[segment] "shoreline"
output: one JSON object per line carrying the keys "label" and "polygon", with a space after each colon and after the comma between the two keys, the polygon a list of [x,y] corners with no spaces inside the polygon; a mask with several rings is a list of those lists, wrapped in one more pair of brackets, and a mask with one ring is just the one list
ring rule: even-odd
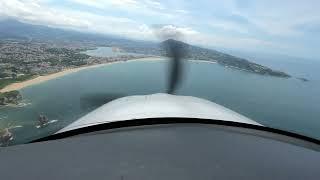
{"label": "shoreline", "polygon": [[[167,57],[156,56],[152,56],[154,57],[149,57],[139,58],[128,60],[124,60],[99,64],[90,65],[81,67],[71,68],[65,69],[59,72],[42,76],[38,76],[32,79],[27,80],[25,81],[13,83],[8,85],[0,90],[0,93],[3,93],[13,91],[20,90],[24,88],[52,80],[60,77],[87,69],[95,68],[119,63],[123,63],[133,61],[142,61],[148,59],[147,61],[152,61],[165,60],[166,58]],[[198,62],[217,63],[215,62],[203,60],[189,60],[188,61],[194,62]]]}
{"label": "shoreline", "polygon": [[202,62],[214,64],[218,63],[216,61],[202,60],[187,60],[189,61],[198,63],[199,61],[201,63]]}
{"label": "shoreline", "polygon": [[144,58],[140,58],[128,60],[124,61],[125,60],[119,61],[111,62],[100,64],[91,65],[87,66],[72,68],[65,69],[59,72],[42,76],[38,76],[32,79],[31,79],[24,81],[10,84],[5,87],[1,89],[0,88],[0,93],[10,92],[11,91],[20,90],[27,87],[45,82],[51,80],[70,74],[81,71],[87,69],[95,68],[99,67],[106,66],[118,63],[122,63],[132,61],[139,61],[147,59],[149,59],[148,61],[160,60],[164,58],[160,57],[146,57]]}

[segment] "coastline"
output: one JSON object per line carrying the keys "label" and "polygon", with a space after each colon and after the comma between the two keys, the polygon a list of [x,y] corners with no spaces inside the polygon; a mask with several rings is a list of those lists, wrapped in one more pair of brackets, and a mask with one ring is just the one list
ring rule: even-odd
{"label": "coastline", "polygon": [[[20,90],[24,88],[52,80],[73,73],[78,72],[82,70],[94,68],[111,65],[113,64],[122,63],[133,61],[143,61],[147,59],[147,61],[154,61],[163,60],[167,58],[165,57],[158,56],[154,56],[152,57],[148,57],[132,59],[131,60],[110,62],[101,64],[90,65],[81,67],[71,68],[65,69],[59,72],[42,76],[38,76],[32,79],[31,79],[24,81],[10,84],[4,88],[0,89],[0,93],[10,92],[11,91]],[[194,62],[198,62],[217,63],[215,62],[204,60],[189,60],[188,61]]]}
{"label": "coastline", "polygon": [[132,61],[139,61],[148,59],[148,61],[160,60],[164,58],[160,57],[146,57],[144,58],[140,58],[123,61],[110,62],[101,64],[98,64],[80,67],[75,68],[71,68],[63,70],[59,72],[42,76],[39,76],[32,79],[20,82],[14,83],[11,84],[1,89],[0,88],[0,93],[3,93],[11,91],[20,90],[26,87],[27,87],[45,82],[51,80],[67,75],[73,73],[78,72],[82,70],[106,66],[118,63],[122,63]]}
{"label": "coastline", "polygon": [[197,62],[195,63],[202,62],[215,64],[218,63],[216,61],[202,60],[187,60],[191,62]]}

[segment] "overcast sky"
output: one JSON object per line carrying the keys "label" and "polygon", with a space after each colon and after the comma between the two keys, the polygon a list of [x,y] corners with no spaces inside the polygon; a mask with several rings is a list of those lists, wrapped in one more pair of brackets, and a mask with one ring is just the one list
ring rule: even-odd
{"label": "overcast sky", "polygon": [[119,35],[135,39],[152,40],[157,40],[154,30],[155,24],[158,30],[168,33],[178,32],[184,34],[184,40],[191,43],[208,47],[218,47],[249,51],[269,53],[276,53],[294,56],[313,58],[319,58],[320,22],[320,0],[314,0],[166,0],[162,1],[154,0],[0,0],[0,17],[10,17],[21,21],[77,30]]}

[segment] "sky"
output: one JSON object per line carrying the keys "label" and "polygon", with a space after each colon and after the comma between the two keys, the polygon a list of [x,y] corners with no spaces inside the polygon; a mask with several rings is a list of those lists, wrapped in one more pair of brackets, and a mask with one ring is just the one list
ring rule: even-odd
{"label": "sky", "polygon": [[320,33],[320,0],[314,0],[193,0],[70,0],[0,0],[0,18],[13,18],[24,22],[88,32],[92,32],[122,36],[134,39],[157,41],[161,40],[163,34],[169,37],[178,33],[183,41],[208,48],[223,48],[243,51],[279,54],[316,59],[320,57],[319,49]]}

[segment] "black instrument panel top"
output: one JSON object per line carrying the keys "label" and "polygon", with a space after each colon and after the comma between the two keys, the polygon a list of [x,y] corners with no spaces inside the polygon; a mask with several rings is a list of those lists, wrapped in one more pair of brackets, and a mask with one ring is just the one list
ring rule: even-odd
{"label": "black instrument panel top", "polygon": [[282,135],[276,135],[269,132],[256,133],[259,130],[252,130],[239,127],[230,127],[218,125],[202,124],[167,124],[165,125],[153,125],[106,130],[81,136],[76,136],[68,138],[14,146],[0,149],[1,165],[0,172],[2,179],[44,179],[48,180],[59,179],[75,179],[79,180],[90,179],[128,179],[132,180],[153,179],[172,179],[176,180],[199,179],[299,179],[320,179],[320,151],[297,145],[292,140],[284,141]]}

